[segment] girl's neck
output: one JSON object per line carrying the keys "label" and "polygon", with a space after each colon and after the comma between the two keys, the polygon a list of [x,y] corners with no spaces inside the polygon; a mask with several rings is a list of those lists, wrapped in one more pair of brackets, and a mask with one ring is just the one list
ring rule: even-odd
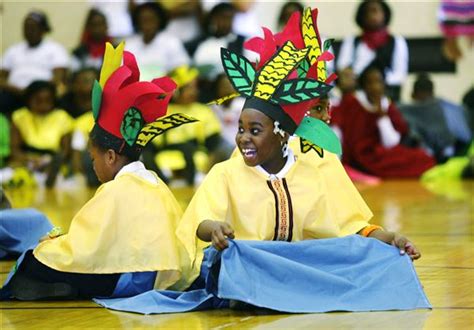
{"label": "girl's neck", "polygon": [[272,174],[276,174],[280,172],[283,169],[287,162],[288,158],[289,157],[284,157],[282,156],[281,158],[274,160],[265,164],[262,164],[261,166],[267,173]]}

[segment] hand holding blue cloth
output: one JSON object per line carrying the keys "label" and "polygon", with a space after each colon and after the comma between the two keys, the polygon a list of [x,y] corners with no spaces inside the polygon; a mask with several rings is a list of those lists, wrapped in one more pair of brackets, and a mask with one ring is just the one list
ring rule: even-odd
{"label": "hand holding blue cloth", "polygon": [[211,248],[206,251],[206,260],[203,264],[204,287],[184,292],[162,291],[149,291],[134,297],[122,299],[95,299],[96,302],[110,309],[147,314],[181,312],[227,307],[230,300],[236,300],[255,306],[283,312],[298,313],[307,313],[337,311],[359,311],[406,310],[432,307],[423,291],[409,256],[400,256],[398,249],[374,239],[354,235],[342,238],[308,240],[294,243],[259,241],[231,241],[228,249],[221,252]]}

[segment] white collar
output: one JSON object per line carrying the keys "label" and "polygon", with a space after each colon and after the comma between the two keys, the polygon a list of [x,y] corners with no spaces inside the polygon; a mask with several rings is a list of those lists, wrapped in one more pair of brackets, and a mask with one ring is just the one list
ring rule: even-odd
{"label": "white collar", "polygon": [[[359,90],[355,92],[355,96],[357,99],[365,109],[369,112],[373,113],[376,111],[375,106],[371,103],[369,101],[365,93],[365,92]],[[385,96],[383,96],[381,101],[381,105],[382,109],[386,114],[387,112],[390,104],[389,99]]]}
{"label": "white collar", "polygon": [[159,182],[156,176],[150,171],[145,168],[144,164],[140,161],[136,161],[128,164],[122,167],[118,173],[116,174],[115,178],[117,178],[122,175],[127,173],[131,173],[138,176],[143,179],[153,184],[155,184],[159,183]]}
{"label": "white collar", "polygon": [[295,156],[292,150],[288,146],[288,154],[286,163],[282,169],[277,173],[275,174],[271,174],[266,171],[262,166],[258,165],[255,168],[266,176],[271,180],[284,178],[291,168],[295,162]]}

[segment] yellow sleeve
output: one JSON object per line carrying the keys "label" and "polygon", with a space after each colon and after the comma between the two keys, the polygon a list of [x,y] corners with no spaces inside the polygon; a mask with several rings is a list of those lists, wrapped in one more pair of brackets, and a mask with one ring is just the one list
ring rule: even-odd
{"label": "yellow sleeve", "polygon": [[360,230],[369,224],[369,220],[372,218],[373,214],[348,176],[337,156],[329,152],[325,152],[324,157],[327,159],[320,167],[326,188],[326,203],[329,203],[328,207],[332,210],[334,217],[338,224],[340,231],[340,236],[345,236],[355,234]]}
{"label": "yellow sleeve", "polygon": [[205,220],[225,221],[229,206],[229,196],[227,182],[222,164],[217,164],[210,171],[196,192],[185,212],[180,222],[176,231],[176,235],[178,239],[184,247],[191,261],[192,268],[186,271],[184,275],[185,279],[189,285],[199,274],[203,256],[203,249],[211,244],[210,243],[201,241],[196,234],[199,224]]}

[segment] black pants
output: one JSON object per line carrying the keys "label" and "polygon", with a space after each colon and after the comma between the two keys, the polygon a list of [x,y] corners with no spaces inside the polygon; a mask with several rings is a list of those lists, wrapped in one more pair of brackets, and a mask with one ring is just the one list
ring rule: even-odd
{"label": "black pants", "polygon": [[[31,250],[26,253],[23,261],[17,270],[17,274],[21,274],[34,280],[45,283],[66,283],[73,287],[75,292],[73,296],[66,298],[73,299],[89,299],[95,297],[106,297],[112,295],[121,274],[85,274],[65,272],[58,271],[48,267],[37,260],[34,256]],[[21,282],[20,282],[15,285],[21,285]]]}

